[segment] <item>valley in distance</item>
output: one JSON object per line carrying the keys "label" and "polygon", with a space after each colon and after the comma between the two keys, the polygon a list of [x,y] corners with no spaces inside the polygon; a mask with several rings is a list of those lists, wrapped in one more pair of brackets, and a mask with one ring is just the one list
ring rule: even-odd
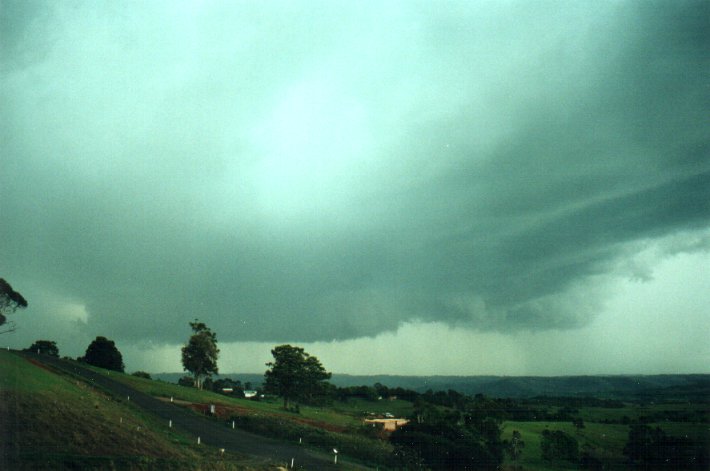
{"label": "valley in distance", "polygon": [[[332,375],[328,381],[317,381],[286,400],[259,374],[215,374],[198,389],[181,373],[125,373],[35,351],[0,350],[0,469],[251,470],[319,469],[465,469],[476,470],[669,469],[708,469],[710,444],[710,375],[634,375],[538,377],[454,376]],[[257,393],[244,397],[244,388]]]}

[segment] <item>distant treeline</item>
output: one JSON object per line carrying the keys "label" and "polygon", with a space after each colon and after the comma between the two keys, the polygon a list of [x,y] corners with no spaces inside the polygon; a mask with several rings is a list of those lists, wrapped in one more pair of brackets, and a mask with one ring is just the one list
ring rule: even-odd
{"label": "distant treeline", "polygon": [[[483,394],[492,397],[521,398],[530,399],[541,396],[554,397],[593,397],[626,401],[661,400],[675,400],[699,402],[707,402],[710,397],[710,374],[657,375],[580,376],[544,377],[448,376],[345,375],[341,374],[333,374],[330,382],[336,386],[344,388],[354,386],[380,384],[386,385],[391,388],[399,388],[425,394],[426,390],[441,391],[454,390],[467,395]],[[249,382],[257,389],[263,381],[263,374],[243,373],[216,375],[214,379],[229,377],[239,379],[244,383]],[[176,383],[184,374],[180,373],[160,373],[152,376],[163,381]]]}

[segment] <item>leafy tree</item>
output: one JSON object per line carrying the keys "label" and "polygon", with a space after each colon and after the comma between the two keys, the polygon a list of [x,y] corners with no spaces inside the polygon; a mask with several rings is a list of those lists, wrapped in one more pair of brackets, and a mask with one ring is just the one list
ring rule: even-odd
{"label": "leafy tree", "polygon": [[541,447],[543,459],[548,461],[557,460],[564,460],[576,463],[579,459],[579,447],[576,439],[563,431],[557,430],[551,431],[545,429],[542,433]]}
{"label": "leafy tree", "polygon": [[414,410],[413,418],[418,423],[436,423],[442,421],[442,412],[436,406],[425,400],[423,396],[420,396],[415,399],[413,404]]}
{"label": "leafy tree", "polygon": [[280,345],[271,350],[274,360],[266,364],[269,368],[265,373],[265,379],[264,388],[265,392],[275,394],[284,398],[284,409],[288,409],[289,401],[293,399],[311,400],[314,396],[324,392],[324,381],[331,377],[331,373],[327,372],[316,357],[305,352],[303,348],[287,345]]}
{"label": "leafy tree", "polygon": [[507,446],[506,448],[512,460],[515,461],[520,457],[525,446],[525,442],[522,440],[522,436],[520,432],[515,429],[512,433],[512,437],[510,441],[506,444]]}
{"label": "leafy tree", "polygon": [[59,357],[59,351],[55,341],[43,340],[37,340],[28,348],[24,350],[24,351],[42,354],[57,357]]}
{"label": "leafy tree", "polygon": [[144,371],[136,371],[132,373],[132,376],[148,379],[152,379],[150,374]]}
{"label": "leafy tree", "polygon": [[184,376],[179,379],[177,384],[181,386],[190,387],[194,387],[195,383],[194,382],[194,378],[193,378],[189,376]]}
{"label": "leafy tree", "polygon": [[456,469],[469,470],[493,470],[498,468],[502,462],[502,456],[498,456],[496,451],[491,449],[485,438],[471,428],[459,425],[449,419],[436,423],[421,423],[411,422],[405,426],[398,429],[390,435],[390,442],[394,448],[394,454],[400,465],[408,469],[413,467],[438,470]]}
{"label": "leafy tree", "polygon": [[123,372],[125,367],[122,359],[122,355],[116,347],[114,341],[108,339],[102,336],[97,336],[95,340],[89,345],[83,358],[85,362],[95,366],[116,371]]}
{"label": "leafy tree", "polygon": [[15,291],[9,283],[1,277],[0,280],[0,326],[6,326],[6,330],[0,331],[0,334],[14,331],[16,328],[13,321],[7,322],[7,315],[14,313],[19,308],[26,308],[28,304],[26,300],[19,292]]}
{"label": "leafy tree", "polygon": [[389,391],[388,387],[384,385],[379,382],[376,382],[373,386],[378,396],[384,398],[389,397]]}
{"label": "leafy tree", "polygon": [[627,443],[624,448],[623,453],[630,458],[632,462],[641,464],[647,469],[701,469],[706,470],[710,464],[710,450],[705,443],[700,443],[686,437],[675,437],[666,435],[664,431],[657,427],[655,429],[643,424],[635,424],[630,427]]}
{"label": "leafy tree", "polygon": [[203,388],[205,378],[209,378],[213,374],[218,373],[217,361],[219,353],[217,346],[217,341],[216,334],[203,323],[196,320],[189,323],[193,333],[186,345],[182,347],[182,362],[184,370],[192,373],[194,380],[194,385],[199,389]]}
{"label": "leafy tree", "polygon": [[601,460],[594,455],[594,447],[586,443],[580,456],[580,460],[579,465],[580,469],[583,469],[599,471],[605,469],[604,465]]}

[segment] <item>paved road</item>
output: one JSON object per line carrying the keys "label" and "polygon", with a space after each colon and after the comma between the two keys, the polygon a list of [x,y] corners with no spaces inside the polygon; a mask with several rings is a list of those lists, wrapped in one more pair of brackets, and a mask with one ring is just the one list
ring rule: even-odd
{"label": "paved road", "polygon": [[[20,352],[25,356],[61,370],[66,371],[96,385],[114,395],[129,400],[137,406],[150,412],[164,420],[167,424],[171,419],[173,426],[195,439],[199,436],[201,443],[228,450],[249,455],[268,458],[276,462],[290,465],[293,457],[296,469],[321,470],[342,469],[341,465],[334,465],[332,457],[317,454],[297,445],[282,442],[227,427],[224,423],[198,415],[177,405],[159,400],[112,379],[108,373],[99,373],[82,367],[75,363],[44,355]],[[349,463],[348,468],[352,467]]]}

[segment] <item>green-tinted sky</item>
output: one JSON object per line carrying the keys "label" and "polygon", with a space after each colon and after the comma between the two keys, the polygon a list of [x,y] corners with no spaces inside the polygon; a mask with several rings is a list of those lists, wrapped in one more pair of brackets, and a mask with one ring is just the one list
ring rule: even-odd
{"label": "green-tinted sky", "polygon": [[431,374],[534,374],[708,372],[710,363],[710,3],[702,1],[280,2],[149,2],[1,0],[0,13],[0,274],[28,299],[30,308],[15,315],[18,332],[0,337],[0,343],[23,348],[39,337],[57,340],[62,354],[79,356],[96,334],[113,338],[126,356],[128,369],[179,370],[179,346],[189,335],[188,321],[198,317],[216,331],[223,350],[222,371],[261,371],[274,343],[299,343],[337,372]]}

